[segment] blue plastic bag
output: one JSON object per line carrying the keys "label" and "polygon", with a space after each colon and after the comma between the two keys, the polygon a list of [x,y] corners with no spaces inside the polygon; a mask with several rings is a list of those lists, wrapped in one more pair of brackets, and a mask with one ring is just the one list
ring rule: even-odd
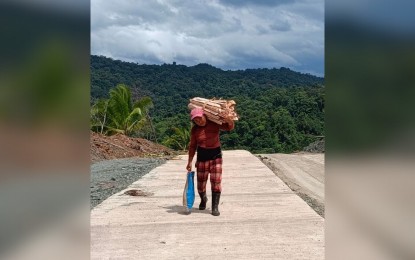
{"label": "blue plastic bag", "polygon": [[193,170],[192,172],[188,172],[187,175],[186,182],[183,194],[183,206],[184,206],[189,210],[192,208],[195,200],[194,180],[194,177],[195,173]]}

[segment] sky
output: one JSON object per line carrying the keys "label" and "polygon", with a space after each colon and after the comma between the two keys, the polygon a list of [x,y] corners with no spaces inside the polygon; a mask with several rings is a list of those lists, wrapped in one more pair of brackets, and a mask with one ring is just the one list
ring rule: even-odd
{"label": "sky", "polygon": [[206,63],[225,70],[286,67],[296,71],[324,77],[324,0],[318,0],[188,0],[91,0],[91,53],[140,64],[170,64],[174,62],[189,66]]}

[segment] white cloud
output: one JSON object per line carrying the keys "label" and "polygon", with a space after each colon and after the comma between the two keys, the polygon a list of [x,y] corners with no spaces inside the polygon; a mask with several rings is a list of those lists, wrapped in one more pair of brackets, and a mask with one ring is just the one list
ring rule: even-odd
{"label": "white cloud", "polygon": [[169,0],[147,1],[119,0],[115,1],[91,0],[91,28],[92,54],[103,55],[118,59],[150,64],[171,63],[175,61],[179,64],[183,64],[191,66],[200,63],[208,63],[223,69],[268,68],[282,66],[305,72],[313,71],[321,76],[324,72],[324,2],[315,0],[255,1],[218,0],[212,1]]}

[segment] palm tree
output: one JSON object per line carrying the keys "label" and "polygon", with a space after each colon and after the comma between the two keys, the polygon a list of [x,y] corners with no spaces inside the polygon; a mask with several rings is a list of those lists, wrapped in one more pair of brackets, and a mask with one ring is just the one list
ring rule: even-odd
{"label": "palm tree", "polygon": [[163,143],[168,146],[174,149],[179,149],[183,151],[187,150],[189,142],[190,142],[190,132],[188,129],[184,128],[173,127],[172,129],[175,133],[171,136],[164,142]]}
{"label": "palm tree", "polygon": [[147,120],[146,118],[147,112],[153,105],[151,98],[145,97],[139,100],[134,103],[131,98],[131,91],[127,86],[123,84],[119,84],[115,88],[110,90],[110,97],[108,101],[108,106],[107,113],[108,115],[107,134],[121,133],[129,136],[141,128],[146,124]]}
{"label": "palm tree", "polygon": [[106,126],[107,120],[108,99],[99,99],[91,108],[90,114],[91,118],[91,128],[93,131],[103,133]]}

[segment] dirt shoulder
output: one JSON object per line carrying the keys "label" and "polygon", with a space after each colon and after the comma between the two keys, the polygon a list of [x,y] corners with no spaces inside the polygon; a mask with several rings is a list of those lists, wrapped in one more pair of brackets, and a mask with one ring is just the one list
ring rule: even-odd
{"label": "dirt shoulder", "polygon": [[299,196],[322,217],[324,217],[324,153],[312,153],[300,152],[302,153],[288,154],[261,154],[257,155],[265,165],[266,165],[282,180]]}

